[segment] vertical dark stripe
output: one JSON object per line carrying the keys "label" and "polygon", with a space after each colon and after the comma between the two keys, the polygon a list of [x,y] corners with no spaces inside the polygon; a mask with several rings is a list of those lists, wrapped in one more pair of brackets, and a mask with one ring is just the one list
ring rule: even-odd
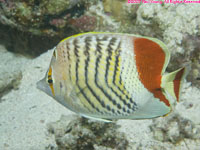
{"label": "vertical dark stripe", "polygon": [[[132,102],[133,104],[132,108],[130,104],[126,102],[126,100],[121,97],[121,96],[116,93],[117,92],[113,90],[114,93],[119,96],[123,103],[125,105],[130,109],[133,111],[135,111],[136,107],[136,103],[132,100],[132,97],[129,97],[124,91],[120,89],[120,87],[116,85],[116,76],[117,70],[120,66],[119,65],[119,58],[121,51],[121,41],[120,41],[116,50],[117,55],[115,60],[115,64],[113,77],[113,81],[112,81],[113,83],[118,89],[120,91],[124,94],[122,95],[126,95],[126,98],[130,100],[131,104]],[[121,80],[121,76],[120,74],[120,78]]]}
{"label": "vertical dark stripe", "polygon": [[[102,38],[96,37],[97,44],[96,47],[96,54],[98,54],[95,65],[95,85],[96,83],[97,87],[101,87],[98,85],[97,79],[98,81],[98,67],[100,60],[102,57],[102,48],[103,44],[101,42],[105,41],[103,42],[107,41],[108,37],[106,36],[105,36]],[[106,107],[108,111],[111,111],[111,109],[109,105],[107,103]],[[115,104],[116,106],[116,101],[111,99],[110,98],[109,96],[109,100],[111,100],[114,106]],[[102,91],[102,87],[100,90]],[[103,92],[105,93],[104,89]],[[114,112],[115,114],[115,111]]]}
{"label": "vertical dark stripe", "polygon": [[[93,90],[88,83],[88,69],[90,58],[89,52],[90,48],[90,44],[92,41],[91,37],[89,36],[85,38],[85,49],[84,53],[86,56],[87,57],[85,61],[85,69],[84,67],[85,73],[85,79],[86,85],[89,90],[91,93],[95,98],[101,105],[101,106],[105,108],[105,103],[102,101],[101,100],[99,96],[97,96],[97,95]],[[100,111],[99,108],[95,107],[95,106],[90,100],[85,93],[83,92],[84,93],[84,97],[86,97],[88,98],[86,98],[90,105],[95,109],[102,114],[105,112]]]}
{"label": "vertical dark stripe", "polygon": [[[104,101],[102,100],[101,99],[90,86],[88,82],[88,68],[90,60],[90,56],[88,53],[87,59],[85,61],[85,74],[86,84],[88,88],[97,101],[99,102],[102,107],[109,111],[109,109],[106,105]],[[86,50],[85,51],[89,51],[89,49],[87,50],[87,46],[89,48],[90,46],[90,42],[89,41],[91,40],[87,39],[90,37],[86,37],[85,41],[86,45]]]}
{"label": "vertical dark stripe", "polygon": [[66,42],[66,49],[67,53],[68,61],[70,61],[70,51],[69,44],[70,43]]}
{"label": "vertical dark stripe", "polygon": [[97,37],[96,36],[96,40],[97,42],[95,54],[96,54],[102,55],[102,50],[101,46],[103,46],[102,42],[101,44],[102,39],[101,39]]}
{"label": "vertical dark stripe", "polygon": [[74,49],[74,53],[77,58],[78,56],[78,50],[79,46],[77,45],[78,43],[78,41],[76,37],[73,41]]}
{"label": "vertical dark stripe", "polygon": [[84,55],[87,57],[89,57],[89,53],[90,47],[91,46],[90,43],[92,42],[92,38],[88,36],[88,37],[85,38],[85,46]]}
{"label": "vertical dark stripe", "polygon": [[[75,38],[73,42],[74,48],[74,54],[76,57],[75,61],[76,60],[75,72],[76,76],[76,85],[77,85],[80,92],[92,107],[94,108],[94,106],[88,99],[88,98],[84,92],[84,91],[80,86],[78,82],[79,78],[78,70],[79,68],[79,61],[80,63],[79,57],[79,53],[78,55],[79,51],[78,49],[80,48],[78,45],[78,40],[76,39]],[[89,111],[91,112],[89,108],[83,103],[82,103],[88,110]],[[96,110],[99,112],[99,111],[97,108]],[[71,69],[71,66],[70,67]]]}
{"label": "vertical dark stripe", "polygon": [[[85,92],[84,91],[82,87],[81,89],[81,85],[80,87],[78,80],[79,82],[79,75],[78,73],[80,58],[79,54],[78,54],[80,46],[79,48],[78,44],[78,40],[76,39],[75,38],[73,42],[74,46],[74,54],[76,57],[75,61],[76,60],[75,72],[76,74],[76,83],[80,92],[88,103],[90,104],[92,108],[93,108],[98,112],[101,114],[105,113],[101,111],[100,112],[99,108],[95,107],[94,103],[92,103],[92,102]],[[91,37],[86,37],[86,44],[85,46],[86,48],[84,52],[88,57],[89,58],[89,53],[90,47]],[[85,68],[86,70],[89,60],[88,61],[85,66]],[[89,108],[88,107],[88,112],[89,110],[91,113],[95,113],[93,111],[91,112]],[[87,106],[82,103],[86,108],[87,108]],[[87,87],[88,89],[88,86],[86,82]]]}
{"label": "vertical dark stripe", "polygon": [[105,108],[105,105],[103,101],[102,102],[99,96],[97,96],[97,95],[93,90],[88,83],[88,67],[90,59],[89,57],[89,55],[85,61],[85,74],[86,84],[88,88],[97,101],[101,104],[101,106]]}
{"label": "vertical dark stripe", "polygon": [[[100,42],[97,38],[97,49],[99,49],[100,53],[97,57],[96,59],[95,66],[95,83],[96,85],[107,98],[108,100],[112,102],[112,104],[116,106],[118,109],[122,109],[121,105],[114,100],[111,95],[109,95],[103,87],[98,84],[98,76],[99,72],[98,74],[99,63],[102,55],[101,54],[101,49]],[[112,54],[112,50],[113,50],[111,46],[112,45],[114,45],[116,41],[116,38],[112,38],[109,43],[108,45],[110,53],[111,54]],[[106,109],[110,111],[110,109],[108,109],[110,107],[105,107],[108,108]],[[110,57],[110,56],[111,55],[107,56]]]}
{"label": "vertical dark stripe", "polygon": [[67,69],[69,69],[69,73],[70,81],[72,81],[71,72],[71,64],[70,51],[69,43],[67,41],[66,43],[66,48],[68,61],[69,68]]}
{"label": "vertical dark stripe", "polygon": [[76,57],[75,61],[76,59],[75,75],[76,73],[76,84],[78,84],[79,77],[78,72],[79,64],[80,60],[79,59],[78,50],[80,47],[78,45],[78,40],[76,39],[75,38],[73,42],[74,48],[74,53]]}
{"label": "vertical dark stripe", "polygon": [[[106,58],[106,71],[105,76],[105,80],[108,84],[107,80],[108,74],[110,63],[111,58],[112,54],[112,49],[111,45],[114,43],[112,42],[111,41],[113,38],[111,39],[108,45],[107,52],[108,50],[108,56]],[[115,39],[115,41],[116,41],[116,40]]]}
{"label": "vertical dark stripe", "polygon": [[[108,80],[108,73],[110,65],[110,61],[112,56],[113,51],[114,51],[112,47],[112,45],[114,45],[116,41],[116,39],[112,40],[112,38],[110,42],[108,45],[108,50],[107,48],[108,54],[108,55],[106,59],[106,66],[105,81],[109,89],[111,89],[111,90],[119,99],[120,100],[124,103],[123,104],[127,106],[129,108],[124,108],[123,106],[123,108],[119,105],[115,102],[117,101],[111,99],[113,104],[116,105],[117,105],[118,109],[121,109],[121,107],[123,111],[126,112],[126,109],[130,109],[134,110],[134,108],[131,108],[130,105],[127,104],[126,100],[122,98],[122,96],[117,93],[110,85],[109,87]],[[113,83],[118,89],[118,90],[124,94],[125,94],[116,84],[115,82],[116,78],[117,67],[119,67],[119,58],[121,50],[121,43],[120,41],[116,50],[115,50],[117,55],[115,61],[115,68],[113,76]],[[129,97],[128,99],[130,99]]]}
{"label": "vertical dark stripe", "polygon": [[[101,55],[99,55],[96,60],[95,67],[95,84],[104,94],[107,98],[108,100],[112,101],[113,104],[116,105],[116,101],[112,99],[112,98],[108,93],[104,91],[104,89],[99,85],[97,79],[98,81],[98,65],[101,58]],[[106,108],[109,112],[110,111],[109,107],[111,106],[107,105],[106,104]],[[104,105],[105,107],[105,104]]]}

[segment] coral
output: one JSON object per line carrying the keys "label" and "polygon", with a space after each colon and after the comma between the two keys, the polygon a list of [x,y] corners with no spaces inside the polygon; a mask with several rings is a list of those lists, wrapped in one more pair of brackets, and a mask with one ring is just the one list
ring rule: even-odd
{"label": "coral", "polygon": [[152,131],[155,139],[164,142],[171,142],[175,144],[176,144],[182,140],[186,139],[184,138],[191,139],[200,139],[200,128],[196,125],[190,120],[182,117],[177,113],[174,113],[165,118],[154,119],[153,123],[150,127],[150,128]]}
{"label": "coral", "polygon": [[115,123],[113,123],[95,122],[84,118],[77,118],[75,117],[71,122],[67,121],[70,119],[66,116],[62,116],[60,120],[58,122],[50,123],[48,128],[49,128],[50,133],[54,134],[55,136],[56,142],[59,150],[63,150],[67,149],[72,150],[80,150],[109,149],[124,150],[127,148],[128,142],[124,135],[116,130],[119,128]]}

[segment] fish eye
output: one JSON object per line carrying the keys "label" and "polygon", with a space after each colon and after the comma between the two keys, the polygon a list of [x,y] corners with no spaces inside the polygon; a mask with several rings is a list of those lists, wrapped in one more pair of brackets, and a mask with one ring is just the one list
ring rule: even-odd
{"label": "fish eye", "polygon": [[53,83],[53,80],[52,79],[48,79],[48,83],[51,84]]}
{"label": "fish eye", "polygon": [[52,69],[50,66],[48,73],[46,82],[48,83],[51,90],[53,96],[55,96],[54,87],[53,86],[52,73]]}

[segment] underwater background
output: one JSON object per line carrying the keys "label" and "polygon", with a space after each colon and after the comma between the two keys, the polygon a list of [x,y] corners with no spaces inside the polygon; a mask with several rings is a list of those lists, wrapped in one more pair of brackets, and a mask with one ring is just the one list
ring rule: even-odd
{"label": "underwater background", "polygon": [[[23,0],[0,0],[0,150],[172,150],[200,150],[200,42],[200,3],[179,3],[176,1],[162,1],[163,3],[128,3],[128,0]],[[36,88],[36,82],[43,78],[49,65],[53,51],[51,50],[62,39],[75,34],[90,31],[94,31],[136,34],[157,38],[164,42],[171,53],[171,59],[167,69],[168,73],[188,64],[191,64],[191,70],[184,84],[180,101],[173,112],[166,117],[146,120],[119,120],[114,123],[97,122],[82,118],[70,111]]]}

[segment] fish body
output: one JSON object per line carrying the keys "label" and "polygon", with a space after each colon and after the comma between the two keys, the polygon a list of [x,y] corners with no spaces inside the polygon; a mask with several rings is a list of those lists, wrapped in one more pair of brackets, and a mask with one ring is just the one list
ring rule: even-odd
{"label": "fish body", "polygon": [[170,58],[170,54],[165,44],[158,39],[129,34],[107,33],[96,33],[90,32],[69,37],[61,41],[54,50],[49,68],[44,79],[43,79],[37,83],[38,88],[54,98],[57,101],[72,111],[77,113],[85,117],[92,118],[109,120],[118,119],[146,119],[164,116],[171,112],[177,101],[179,101],[180,94],[182,83],[188,72],[188,68],[183,68],[168,74],[164,75],[167,66]]}

